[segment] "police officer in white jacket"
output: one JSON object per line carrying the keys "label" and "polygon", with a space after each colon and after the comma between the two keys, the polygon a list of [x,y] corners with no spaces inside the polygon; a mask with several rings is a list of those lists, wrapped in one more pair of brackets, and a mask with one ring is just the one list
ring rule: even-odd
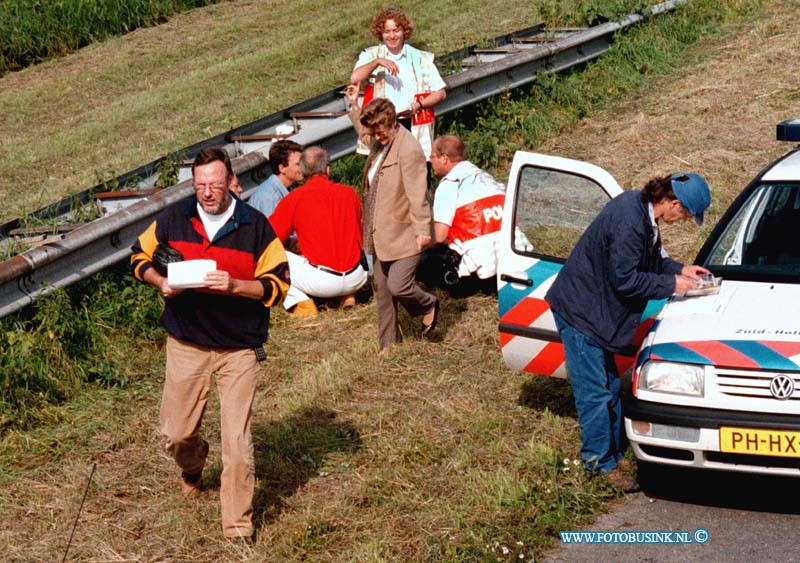
{"label": "police officer in white jacket", "polygon": [[433,207],[435,240],[437,244],[445,244],[460,257],[457,268],[458,277],[474,276],[481,280],[488,280],[496,275],[498,247],[505,195],[505,186],[497,181],[488,173],[468,161],[465,145],[456,135],[439,136],[434,142],[431,159],[433,171],[442,178],[436,190]]}

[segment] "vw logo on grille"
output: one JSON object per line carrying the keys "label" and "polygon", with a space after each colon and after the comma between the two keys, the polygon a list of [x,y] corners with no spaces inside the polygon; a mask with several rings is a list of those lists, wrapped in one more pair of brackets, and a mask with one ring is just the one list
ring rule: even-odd
{"label": "vw logo on grille", "polygon": [[791,397],[794,391],[794,382],[791,377],[782,374],[773,378],[770,383],[770,392],[777,400],[785,400]]}

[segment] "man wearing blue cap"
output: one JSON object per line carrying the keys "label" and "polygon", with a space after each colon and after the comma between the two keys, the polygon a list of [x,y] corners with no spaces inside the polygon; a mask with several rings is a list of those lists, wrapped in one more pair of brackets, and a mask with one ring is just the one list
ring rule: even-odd
{"label": "man wearing blue cap", "polygon": [[651,180],[640,190],[628,191],[610,201],[582,235],[545,297],[552,310],[564,349],[581,431],[582,446],[581,455],[585,468],[593,474],[605,474],[612,484],[629,493],[638,488],[635,480],[617,465],[623,456],[619,375],[612,355],[630,347],[642,313],[649,300],[684,294],[699,284],[700,274],[709,272],[700,266],[682,264],[670,258],[663,249],[658,225],[661,220],[668,224],[694,217],[698,225],[702,225],[704,212],[710,204],[710,191],[704,179],[696,173],[678,173]]}

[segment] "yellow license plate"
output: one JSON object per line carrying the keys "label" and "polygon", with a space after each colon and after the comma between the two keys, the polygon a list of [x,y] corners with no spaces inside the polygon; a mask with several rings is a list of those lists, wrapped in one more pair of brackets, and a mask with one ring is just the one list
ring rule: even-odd
{"label": "yellow license plate", "polygon": [[800,457],[800,432],[732,427],[720,427],[720,450],[725,453],[732,453],[786,457]]}

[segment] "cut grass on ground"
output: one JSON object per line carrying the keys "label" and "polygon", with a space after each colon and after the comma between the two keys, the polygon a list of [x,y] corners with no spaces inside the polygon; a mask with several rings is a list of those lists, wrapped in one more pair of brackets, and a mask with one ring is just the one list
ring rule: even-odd
{"label": "cut grass on ground", "polygon": [[[203,426],[213,445],[205,479],[210,489],[200,502],[190,505],[181,500],[173,462],[159,452],[160,437],[156,431],[159,385],[153,380],[127,389],[93,394],[94,408],[77,410],[73,405],[57,410],[64,423],[24,434],[12,432],[3,439],[0,460],[4,528],[0,529],[0,550],[17,561],[52,561],[62,549],[93,463],[98,465],[72,551],[73,560],[88,560],[119,553],[136,560],[205,561],[347,561],[474,561],[488,558],[495,543],[529,559],[546,543],[546,536],[598,509],[613,494],[599,483],[587,484],[576,467],[562,460],[576,457],[577,425],[569,410],[556,416],[544,405],[527,401],[537,394],[519,390],[524,378],[505,369],[496,349],[496,301],[488,296],[449,302],[443,311],[441,343],[420,341],[418,325],[407,320],[402,327],[407,339],[389,358],[374,360],[374,305],[363,305],[348,313],[324,312],[320,318],[300,323],[278,313],[259,392],[253,431],[257,452],[256,518],[260,535],[251,560],[219,537],[218,489],[221,465],[218,448],[218,410],[213,400]],[[569,401],[564,382],[552,382],[559,406]],[[160,350],[150,352],[154,366],[162,361]]]}

